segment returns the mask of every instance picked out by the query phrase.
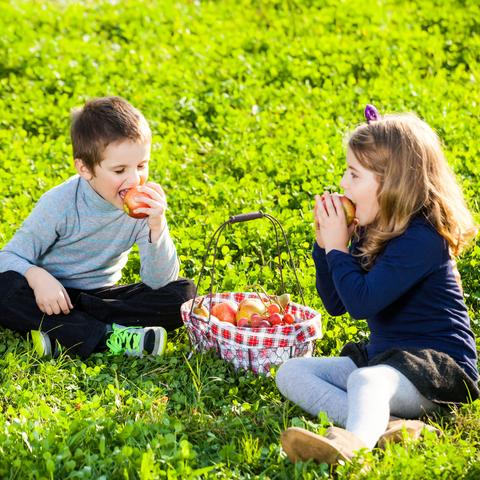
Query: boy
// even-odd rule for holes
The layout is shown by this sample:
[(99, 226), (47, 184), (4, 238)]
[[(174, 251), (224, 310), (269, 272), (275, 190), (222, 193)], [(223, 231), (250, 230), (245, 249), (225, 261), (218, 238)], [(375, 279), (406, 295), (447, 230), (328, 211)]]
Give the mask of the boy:
[[(166, 333), (183, 325), (180, 313), (180, 305), (195, 296), (195, 284), (188, 279), (178, 278), (179, 264), (165, 218), (166, 202), (165, 194), (159, 184), (147, 182), (152, 135), (144, 116), (124, 99), (118, 97), (93, 98), (81, 108), (73, 109), (71, 130), (74, 164), (78, 174), (44, 194), (22, 226), (0, 253), (0, 326), (22, 333), (31, 332), (39, 355), (57, 354), (60, 346), (85, 359), (93, 352), (108, 348), (112, 353), (141, 356), (145, 349), (149, 355), (162, 355), (166, 344)], [(142, 284), (116, 286), (133, 243), (139, 244)], [(123, 199), (128, 190), (137, 185), (152, 198), (136, 197), (149, 208), (137, 208), (134, 213), (147, 213), (147, 218), (133, 219), (124, 212)]]

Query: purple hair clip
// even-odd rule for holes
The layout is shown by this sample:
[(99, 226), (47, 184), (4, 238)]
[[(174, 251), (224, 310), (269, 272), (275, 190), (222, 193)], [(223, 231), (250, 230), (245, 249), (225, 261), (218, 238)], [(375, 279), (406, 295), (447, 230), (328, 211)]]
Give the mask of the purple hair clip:
[(370, 123), (378, 120), (380, 115), (378, 111), (373, 105), (367, 104), (366, 108), (365, 109), (365, 116), (367, 120), (367, 123), (370, 124)]

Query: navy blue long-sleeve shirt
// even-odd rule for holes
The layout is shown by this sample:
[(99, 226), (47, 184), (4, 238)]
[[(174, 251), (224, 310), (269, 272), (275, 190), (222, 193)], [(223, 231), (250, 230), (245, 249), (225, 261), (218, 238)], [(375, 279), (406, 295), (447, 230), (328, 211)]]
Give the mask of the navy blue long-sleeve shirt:
[(328, 254), (315, 243), (313, 253), (316, 270), (316, 284), (317, 290), (328, 313), (334, 317), (348, 312), (354, 319), (366, 319), (371, 333), (367, 352), (370, 359), (391, 348), (398, 347), (417, 347), (433, 349), (450, 355), (457, 363), (474, 381), (478, 382), (477, 357), (474, 335), (470, 327), (468, 312), (454, 274), (448, 243), (425, 219), (415, 219), (403, 234), (389, 241), (384, 251), (370, 271), (365, 271), (360, 265), (357, 258), (351, 254), (358, 246), (353, 240), (348, 253), (332, 250)]

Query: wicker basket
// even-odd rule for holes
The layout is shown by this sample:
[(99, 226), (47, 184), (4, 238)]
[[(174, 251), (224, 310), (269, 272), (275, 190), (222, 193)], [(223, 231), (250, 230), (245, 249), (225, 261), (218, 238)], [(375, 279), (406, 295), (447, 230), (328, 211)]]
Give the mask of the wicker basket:
[[(222, 230), (227, 224), (240, 222), (265, 217), (274, 223), (277, 240), (277, 247), (280, 264), (280, 256), (277, 231), (275, 223), (280, 226), (286, 243), (302, 300), (303, 296), (283, 228), (275, 218), (262, 212), (253, 212), (232, 217), (219, 228), (210, 241), (197, 284), (198, 289), (205, 264), (212, 243), (218, 233), (213, 262), (211, 293), (205, 296), (203, 304), (210, 312), (209, 318), (203, 317), (193, 313), (194, 300), (190, 300), (182, 305), (181, 310), (182, 319), (187, 330), (192, 350), (204, 353), (211, 349), (215, 349), (218, 357), (232, 363), (236, 369), (241, 368), (250, 370), (257, 374), (270, 374), (270, 366), (280, 364), (293, 357), (308, 357), (313, 355), (314, 351), (315, 340), (322, 338), (321, 314), (306, 306), (291, 302), (286, 309), (287, 313), (291, 313), (296, 319), (295, 324), (265, 329), (255, 329), (239, 328), (226, 322), (221, 322), (211, 314), (211, 307), (226, 300), (231, 300), (238, 305), (243, 299), (251, 297), (258, 298), (257, 294), (252, 292), (220, 293), (212, 294), (216, 251), (216, 246)], [(280, 274), (283, 289), (283, 277), (280, 265)], [(200, 296), (195, 299), (195, 304), (204, 297)], [(262, 295), (264, 302), (269, 301), (266, 296)]]

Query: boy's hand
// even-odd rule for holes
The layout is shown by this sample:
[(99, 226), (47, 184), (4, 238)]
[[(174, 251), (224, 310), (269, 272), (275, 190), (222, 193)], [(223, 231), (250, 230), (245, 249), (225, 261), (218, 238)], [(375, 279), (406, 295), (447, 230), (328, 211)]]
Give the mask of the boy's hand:
[(137, 191), (146, 193), (152, 197), (135, 197), (135, 200), (147, 204), (151, 208), (141, 208), (135, 209), (135, 213), (146, 213), (148, 216), (147, 224), (150, 229), (150, 239), (151, 243), (155, 243), (159, 238), (164, 229), (166, 224), (165, 213), (167, 206), (166, 196), (160, 185), (149, 181), (142, 186), (137, 187)]
[(25, 273), (25, 277), (34, 292), (36, 302), (41, 311), (49, 315), (57, 315), (61, 313), (68, 314), (73, 307), (72, 303), (66, 290), (58, 280), (45, 270), (35, 266), (28, 269)]
[[(316, 203), (314, 211), (317, 243), (328, 252), (334, 249), (348, 253), (348, 245), (357, 221), (353, 221), (349, 228), (347, 226), (346, 219), (343, 207), (341, 201), (336, 194), (331, 195), (327, 190), (322, 197), (316, 196)], [(319, 237), (324, 246), (319, 243)]]

